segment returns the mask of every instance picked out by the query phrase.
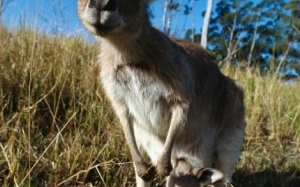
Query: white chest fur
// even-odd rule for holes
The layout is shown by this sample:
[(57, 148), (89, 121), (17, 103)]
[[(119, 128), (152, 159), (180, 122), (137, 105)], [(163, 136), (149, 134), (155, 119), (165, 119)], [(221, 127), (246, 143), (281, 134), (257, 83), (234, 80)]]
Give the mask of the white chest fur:
[(125, 65), (117, 68), (111, 69), (106, 74), (102, 76), (102, 80), (105, 87), (107, 88), (108, 96), (119, 100), (125, 104), (128, 110), (134, 121), (144, 129), (161, 137), (165, 137), (168, 131), (171, 115), (170, 107), (168, 103), (168, 98), (170, 94), (168, 88), (158, 79), (159, 78), (150, 72), (152, 71), (133, 65)]

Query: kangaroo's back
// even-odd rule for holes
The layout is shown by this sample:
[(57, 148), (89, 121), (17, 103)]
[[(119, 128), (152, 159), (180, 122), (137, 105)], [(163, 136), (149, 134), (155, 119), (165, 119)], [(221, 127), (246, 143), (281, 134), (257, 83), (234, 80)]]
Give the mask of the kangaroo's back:
[(243, 91), (243, 89), (238, 83), (222, 74), (219, 68), (216, 60), (204, 49), (199, 45), (189, 41), (183, 40), (174, 40), (185, 52), (189, 63), (193, 70), (195, 82), (194, 87), (194, 91), (195, 101), (202, 96), (201, 102), (200, 100), (195, 107), (199, 109), (199, 104), (209, 108), (214, 118), (215, 123), (225, 128), (231, 128), (232, 124), (228, 122), (232, 118), (236, 118), (240, 120), (244, 118)]

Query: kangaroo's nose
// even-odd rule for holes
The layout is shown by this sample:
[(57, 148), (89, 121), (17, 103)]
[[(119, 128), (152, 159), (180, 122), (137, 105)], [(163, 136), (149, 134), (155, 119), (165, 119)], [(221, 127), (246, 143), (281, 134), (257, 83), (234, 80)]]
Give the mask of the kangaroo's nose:
[(117, 7), (117, 0), (90, 0), (89, 3), (89, 8), (96, 8), (99, 12), (102, 11), (115, 11)]
[(90, 0), (88, 5), (90, 9), (91, 8), (96, 8), (96, 0)]
[(105, 0), (106, 2), (103, 7), (103, 10), (107, 11), (111, 11), (112, 12), (116, 10), (117, 8), (117, 0)]

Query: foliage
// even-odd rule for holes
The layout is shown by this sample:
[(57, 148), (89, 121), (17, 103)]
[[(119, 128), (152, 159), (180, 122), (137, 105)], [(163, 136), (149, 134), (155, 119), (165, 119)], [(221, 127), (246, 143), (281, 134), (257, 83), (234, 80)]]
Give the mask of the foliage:
[[(221, 56), (225, 61), (237, 61), (238, 52), (243, 46), (249, 42), (249, 33), (251, 33), (252, 27), (253, 27), (251, 19), (249, 15), (253, 6), (253, 2), (246, 0), (232, 0), (228, 1), (222, 0), (217, 3), (216, 10), (215, 9), (216, 15), (211, 19), (210, 29), (209, 33), (210, 33), (208, 41), (209, 41), (210, 49)], [(249, 32), (244, 31), (249, 30)]]
[[(0, 30), (0, 144), (0, 186), (134, 186), (134, 173), (129, 152), (120, 128), (111, 108), (104, 96), (98, 81), (98, 68), (94, 63), (98, 52), (95, 44), (90, 45), (78, 38), (54, 37), (46, 37), (27, 31), (9, 32), (5, 30)], [(240, 81), (245, 89), (246, 116), (248, 125), (246, 139), (234, 179), (235, 186), (252, 187), (268, 186), (273, 187), (281, 186), (292, 187), (299, 186), (300, 149), (300, 104), (299, 86), (287, 87), (273, 74), (262, 76), (260, 72), (241, 67), (235, 69), (231, 68), (223, 69), (224, 73)], [(158, 184), (162, 182), (157, 179)]]
[(297, 67), (294, 66), (297, 71), (300, 72), (300, 65), (299, 61), (300, 55), (299, 51), (300, 47), (300, 4), (299, 0), (292, 0), (284, 6), (290, 12), (290, 16), (284, 18), (284, 21), (291, 24), (292, 30), (290, 34), (291, 35), (292, 45), (290, 46), (292, 49), (290, 53), (292, 54), (289, 58), (290, 63), (288, 64), (297, 64)]
[[(219, 0), (216, 6), (210, 23), (208, 39), (208, 48), (223, 62), (234, 64), (247, 61), (247, 65), (253, 67), (258, 67), (272, 71), (283, 71), (287, 68), (293, 68), (297, 66), (296, 70), (299, 70), (300, 46), (300, 4), (298, 0), (291, 0), (287, 1), (277, 0), (261, 0), (256, 3), (249, 0)], [(193, 31), (191, 28), (186, 34), (187, 39), (192, 38)], [(201, 34), (196, 34), (195, 41), (200, 43)]]

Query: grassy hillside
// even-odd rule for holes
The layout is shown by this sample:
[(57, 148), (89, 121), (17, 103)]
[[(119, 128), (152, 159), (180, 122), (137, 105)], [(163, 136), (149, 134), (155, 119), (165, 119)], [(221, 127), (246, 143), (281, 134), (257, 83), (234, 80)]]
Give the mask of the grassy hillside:
[[(109, 104), (104, 96), (97, 78), (98, 68), (95, 63), (97, 52), (96, 44), (89, 44), (77, 38), (62, 38), (41, 36), (27, 31), (10, 32), (0, 29), (0, 186), (89, 186), (93, 185), (106, 187), (134, 186), (134, 173), (129, 152), (121, 130)], [(244, 146), (234, 179), (235, 186), (250, 187), (268, 186), (273, 187), (286, 186), (293, 187), (300, 186), (300, 85), (289, 87), (283, 86), (282, 82), (271, 74), (262, 76), (255, 70), (239, 68), (222, 69), (224, 73), (238, 80), (245, 89), (246, 116), (248, 125)], [(162, 183), (158, 178), (156, 183)]]

